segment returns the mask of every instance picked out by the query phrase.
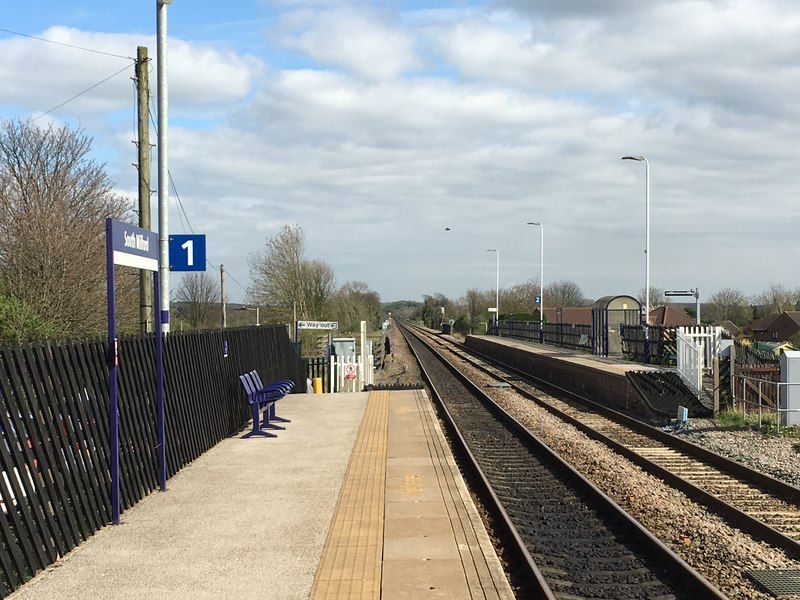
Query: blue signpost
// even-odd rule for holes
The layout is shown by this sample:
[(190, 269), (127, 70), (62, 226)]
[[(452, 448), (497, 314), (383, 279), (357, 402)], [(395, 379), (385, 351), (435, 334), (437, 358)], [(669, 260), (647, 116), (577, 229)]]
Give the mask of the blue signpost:
[(206, 236), (203, 234), (195, 234), (191, 235), (169, 235), (169, 264), (170, 271), (182, 272), (201, 271), (206, 271)]
[[(109, 367), (109, 432), (112, 522), (119, 525), (120, 517), (119, 424), (118, 372), (119, 362), (119, 341), (116, 331), (115, 275), (115, 264), (153, 271), (155, 306), (160, 306), (160, 289), (158, 273), (158, 241), (156, 233), (122, 222), (107, 218), (106, 225), (107, 275)], [(166, 491), (165, 419), (163, 364), (163, 342), (160, 311), (156, 310), (156, 327), (155, 331), (158, 453), (160, 486), (162, 491)]]

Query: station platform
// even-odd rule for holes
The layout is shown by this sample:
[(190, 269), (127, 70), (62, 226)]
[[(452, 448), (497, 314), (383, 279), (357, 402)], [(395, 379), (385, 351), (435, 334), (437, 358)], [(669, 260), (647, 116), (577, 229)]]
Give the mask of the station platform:
[(514, 598), (502, 567), (451, 454), (427, 396), (421, 390), (349, 394), (291, 395), (279, 403), (278, 414), (291, 420), (276, 438), (242, 438), (244, 432), (225, 440), (169, 480), (167, 493), (153, 493), (123, 515), (121, 526), (105, 528), (9, 596), (14, 599), (255, 598), (293, 599), (308, 598)]
[(610, 357), (602, 357), (549, 345), (494, 336), (480, 336), (468, 335), (465, 341), (466, 346), (488, 356), (493, 356), (507, 364), (557, 386), (625, 413), (650, 418), (675, 417), (679, 405), (689, 407), (690, 416), (707, 416), (710, 408), (691, 393), (681, 381), (674, 368), (641, 364)]

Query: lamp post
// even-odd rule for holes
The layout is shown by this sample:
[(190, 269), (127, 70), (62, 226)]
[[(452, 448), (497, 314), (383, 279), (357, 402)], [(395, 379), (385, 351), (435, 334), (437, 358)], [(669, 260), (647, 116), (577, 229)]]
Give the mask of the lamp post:
[(544, 311), (543, 280), (544, 248), (544, 239), (543, 224), (540, 222), (529, 222), (526, 224), (540, 227), (540, 291), (539, 300), (540, 322), (540, 343), (543, 343), (544, 325)]
[(499, 333), (499, 287), (500, 265), (500, 253), (499, 249), (487, 249), (486, 252), (492, 252), (496, 253), (496, 293), (495, 316), (494, 321)]
[(646, 280), (645, 289), (645, 325), (649, 324), (650, 300), (650, 254), (649, 250), (650, 242), (650, 169), (648, 160), (643, 156), (625, 156), (620, 160), (631, 160), (645, 162), (646, 178), (646, 235), (645, 246), (646, 264), (645, 271)]
[(157, 86), (158, 94), (157, 101), (158, 123), (158, 210), (159, 232), (160, 281), (161, 291), (161, 314), (162, 330), (167, 334), (170, 330), (170, 321), (169, 316), (170, 300), (168, 243), (169, 237), (168, 216), (169, 189), (168, 170), (168, 98), (167, 75), (167, 7), (173, 0), (157, 0)]

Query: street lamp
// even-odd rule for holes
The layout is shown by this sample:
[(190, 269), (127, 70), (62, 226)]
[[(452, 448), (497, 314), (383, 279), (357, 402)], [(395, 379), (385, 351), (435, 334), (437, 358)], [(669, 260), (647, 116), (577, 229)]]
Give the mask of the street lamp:
[(544, 241), (543, 224), (539, 222), (529, 222), (526, 224), (540, 227), (540, 296), (539, 294), (540, 321), (543, 322), (544, 313), (543, 298), (543, 266), (544, 262), (543, 258), (544, 252)]
[(496, 252), (496, 293), (495, 316), (495, 323), (498, 327), (498, 334), (499, 332), (499, 286), (500, 264), (500, 253), (499, 249), (486, 249), (487, 252)]
[(173, 0), (157, 0), (157, 87), (158, 93), (157, 102), (158, 124), (158, 195), (159, 245), (161, 298), (161, 306), (157, 309), (162, 311), (162, 329), (167, 334), (170, 330), (169, 310), (170, 306), (169, 269), (168, 244), (169, 240), (169, 232), (168, 221), (169, 216), (168, 163), (168, 104), (167, 71), (167, 7)]
[(256, 321), (255, 326), (260, 326), (260, 307), (257, 306), (255, 307), (242, 306), (236, 310), (247, 311), (253, 311), (253, 309), (256, 313)]
[(648, 160), (643, 156), (625, 156), (620, 160), (631, 160), (644, 162), (646, 170), (646, 237), (645, 244), (646, 266), (645, 304), (645, 325), (649, 324), (650, 302), (650, 255), (649, 251), (650, 239), (650, 169)]

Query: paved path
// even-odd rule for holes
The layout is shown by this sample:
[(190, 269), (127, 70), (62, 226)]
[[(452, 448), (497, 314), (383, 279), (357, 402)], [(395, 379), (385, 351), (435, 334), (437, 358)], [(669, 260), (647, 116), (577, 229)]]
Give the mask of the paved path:
[(65, 558), (51, 566), (10, 596), (14, 599), (115, 599), (172, 598), (299, 599), (308, 596), (335, 508), (341, 484), (364, 411), (367, 394), (318, 395), (293, 395), (280, 402), (278, 414), (291, 419), (277, 439), (232, 437), (224, 441), (169, 480), (167, 493), (154, 493), (125, 514), (119, 527), (106, 527)]

